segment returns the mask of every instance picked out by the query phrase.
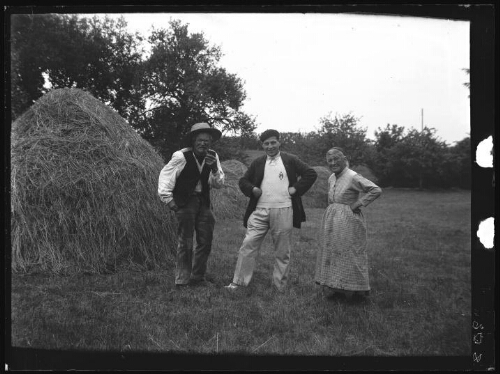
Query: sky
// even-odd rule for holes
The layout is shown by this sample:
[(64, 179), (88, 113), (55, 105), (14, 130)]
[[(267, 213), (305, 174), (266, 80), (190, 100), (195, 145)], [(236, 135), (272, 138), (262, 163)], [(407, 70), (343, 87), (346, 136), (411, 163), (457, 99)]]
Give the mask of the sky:
[(359, 125), (367, 130), (366, 137), (373, 139), (376, 130), (390, 124), (420, 130), (422, 125), (436, 129), (436, 135), (442, 140), (452, 144), (470, 135), (470, 119), (469, 90), (462, 84), (470, 80), (464, 69), (469, 67), (469, 21), (399, 16), (310, 13), (129, 13), (109, 15), (114, 17), (125, 16), (130, 31), (149, 36), (151, 29), (168, 28), (169, 19), (179, 19), (183, 24), (187, 23), (189, 32), (202, 32), (211, 45), (220, 45), (223, 55), (219, 65), (243, 80), (247, 98), (242, 109), (256, 119), (258, 133), (270, 128), (285, 132), (307, 132), (318, 130), (321, 117), (349, 114), (359, 118)]

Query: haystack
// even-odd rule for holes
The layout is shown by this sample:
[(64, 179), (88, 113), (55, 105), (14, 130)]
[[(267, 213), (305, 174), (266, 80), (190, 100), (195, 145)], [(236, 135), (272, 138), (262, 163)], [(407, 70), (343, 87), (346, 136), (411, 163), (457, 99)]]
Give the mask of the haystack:
[(157, 195), (158, 175), (164, 164), (160, 155), (144, 140), (114, 111), (84, 91), (77, 89), (58, 89), (51, 91), (38, 100), (32, 107), (13, 123), (11, 149), (11, 207), (12, 267), (14, 271), (44, 270), (67, 273), (83, 271), (98, 272), (131, 265), (141, 268), (153, 268), (171, 262), (171, 252), (175, 247), (175, 221)]
[(331, 173), (327, 167), (321, 166), (316, 166), (312, 168), (317, 172), (318, 176), (314, 184), (306, 193), (302, 198), (304, 207), (309, 208), (326, 208), (328, 205), (328, 178), (330, 177)]
[(225, 186), (219, 189), (211, 189), (211, 198), (214, 214), (217, 219), (224, 219), (231, 218), (242, 219), (249, 199), (241, 193), (238, 184), (239, 179), (243, 176), (247, 169), (247, 168), (242, 162), (235, 160), (227, 160), (220, 163), (225, 174)]

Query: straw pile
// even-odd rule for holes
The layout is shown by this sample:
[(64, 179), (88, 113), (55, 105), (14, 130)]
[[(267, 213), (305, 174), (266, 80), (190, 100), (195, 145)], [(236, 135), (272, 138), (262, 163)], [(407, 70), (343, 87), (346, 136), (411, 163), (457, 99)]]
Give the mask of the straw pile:
[(306, 193), (302, 198), (304, 207), (309, 208), (326, 208), (328, 205), (328, 178), (330, 177), (331, 173), (328, 168), (321, 166), (316, 166), (312, 168), (317, 172), (318, 176), (314, 184)]
[(59, 89), (51, 91), (40, 99), (13, 124), (11, 148), (11, 209), (12, 267), (14, 271), (40, 270), (62, 273), (111, 271), (123, 266), (153, 268), (171, 261), (171, 251), (175, 251), (175, 222), (157, 196), (158, 175), (164, 164), (162, 158), (114, 111), (84, 91), (76, 89)]
[(242, 219), (249, 199), (240, 191), (238, 184), (239, 179), (243, 176), (247, 169), (245, 165), (239, 161), (235, 160), (227, 160), (220, 163), (225, 174), (225, 186), (219, 189), (211, 188), (211, 199), (214, 215), (219, 219), (226, 219), (231, 218)]

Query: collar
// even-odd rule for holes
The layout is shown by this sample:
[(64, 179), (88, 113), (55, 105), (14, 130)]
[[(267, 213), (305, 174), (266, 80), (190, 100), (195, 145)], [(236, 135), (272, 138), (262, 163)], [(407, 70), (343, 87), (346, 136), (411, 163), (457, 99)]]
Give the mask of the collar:
[(336, 174), (336, 178), (338, 178), (345, 174), (346, 172), (349, 168), (346, 166), (337, 176)]
[(279, 161), (277, 160), (281, 158), (281, 153), (279, 150), (278, 152), (274, 157), (270, 157), (268, 154), (267, 157), (266, 162), (273, 163)]

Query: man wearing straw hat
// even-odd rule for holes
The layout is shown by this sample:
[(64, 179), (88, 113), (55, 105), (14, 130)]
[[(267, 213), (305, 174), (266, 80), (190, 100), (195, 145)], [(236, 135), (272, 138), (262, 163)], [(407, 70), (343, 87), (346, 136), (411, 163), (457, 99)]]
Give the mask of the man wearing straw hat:
[[(217, 153), (210, 149), (212, 142), (217, 141), (222, 135), (220, 131), (211, 127), (206, 123), (197, 123), (192, 126), (186, 140), (189, 146), (173, 153), (171, 160), (160, 171), (158, 193), (160, 198), (176, 215), (178, 223), (178, 243), (176, 256), (175, 284), (178, 289), (183, 286), (204, 284), (208, 258), (211, 250), (215, 219), (211, 211), (210, 196), (210, 187), (219, 188), (224, 184), (224, 174)], [(195, 230), (197, 245), (193, 252), (193, 234)]]
[(280, 151), (280, 135), (278, 131), (271, 129), (263, 132), (260, 137), (261, 142), (266, 154), (254, 160), (243, 177), (239, 181), (239, 186), (244, 195), (250, 198), (244, 218), (244, 225), (247, 229), (246, 235), (240, 248), (233, 280), (225, 289), (233, 291), (249, 284), (252, 277), (256, 262), (256, 258), (266, 234), (270, 231), (273, 239), (275, 260), (272, 282), (277, 291), (284, 291), (287, 284), (292, 243), (292, 227), (300, 228), (301, 224), (306, 219), (301, 197), (313, 184), (317, 177), (317, 172), (295, 156)]

